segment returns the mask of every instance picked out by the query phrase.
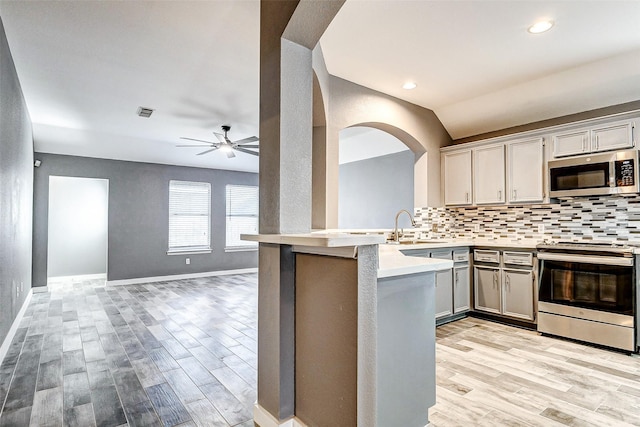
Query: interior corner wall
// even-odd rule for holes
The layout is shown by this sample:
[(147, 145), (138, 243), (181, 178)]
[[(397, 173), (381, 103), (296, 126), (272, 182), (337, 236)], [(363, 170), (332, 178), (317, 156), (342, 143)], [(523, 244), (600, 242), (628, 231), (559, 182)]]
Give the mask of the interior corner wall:
[(328, 110), (326, 163), (327, 173), (327, 228), (336, 228), (338, 221), (338, 200), (339, 174), (338, 155), (339, 133), (342, 129), (356, 125), (374, 126), (390, 133), (405, 143), (418, 156), (428, 153), (426, 165), (421, 163), (419, 167), (427, 169), (423, 174), (427, 180), (427, 198), (428, 206), (442, 206), (440, 183), (440, 160), (439, 149), (452, 143), (451, 137), (433, 111), (356, 84), (336, 77), (330, 76), (328, 97), (325, 93), (325, 102), (329, 104)]
[(0, 344), (4, 340), (24, 302), (31, 286), (33, 190), (33, 141), (31, 123), (2, 23), (0, 22), (0, 205)]
[[(41, 166), (36, 169), (34, 187), (33, 286), (38, 287), (47, 285), (48, 205), (50, 176), (64, 176), (109, 179), (108, 236), (108, 253), (107, 280), (122, 280), (149, 277), (166, 276), (257, 267), (258, 251), (225, 252), (226, 202), (226, 184), (258, 185), (258, 174), (243, 172), (132, 162), (40, 153), (36, 153), (35, 158), (41, 160)], [(170, 179), (211, 183), (211, 240), (212, 252), (208, 254), (167, 255), (168, 243), (168, 221), (169, 183)], [(190, 264), (186, 265), (186, 257), (190, 258)]]

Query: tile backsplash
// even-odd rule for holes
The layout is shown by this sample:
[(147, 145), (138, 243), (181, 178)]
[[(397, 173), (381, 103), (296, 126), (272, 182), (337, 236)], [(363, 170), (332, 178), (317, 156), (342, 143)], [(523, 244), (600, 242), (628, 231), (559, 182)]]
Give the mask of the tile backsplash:
[(422, 236), (427, 238), (466, 237), (513, 239), (545, 239), (583, 241), (587, 240), (640, 242), (640, 194), (630, 196), (608, 196), (560, 199), (556, 203), (546, 204), (476, 207), (416, 208), (415, 213), (416, 222)]

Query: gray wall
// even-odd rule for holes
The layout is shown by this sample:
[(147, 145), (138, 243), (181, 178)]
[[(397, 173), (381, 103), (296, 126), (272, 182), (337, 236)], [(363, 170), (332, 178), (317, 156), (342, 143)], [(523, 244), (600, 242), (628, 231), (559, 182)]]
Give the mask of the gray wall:
[[(338, 227), (343, 228), (393, 228), (396, 213), (401, 209), (405, 209), (413, 213), (414, 207), (414, 155), (412, 151), (408, 150), (401, 152), (340, 165), (339, 170), (339, 176)], [(399, 221), (399, 226), (404, 227), (411, 226), (408, 218), (404, 213)]]
[(51, 176), (49, 181), (48, 244), (48, 277), (74, 276), (103, 274), (107, 272), (108, 207), (108, 180), (102, 179), (69, 177)]
[[(45, 286), (47, 277), (48, 203), (48, 184), (50, 175), (84, 177), (109, 179), (108, 252), (107, 280), (116, 280), (257, 267), (257, 251), (248, 251), (224, 253), (225, 229), (225, 184), (258, 185), (258, 175), (251, 173), (184, 167), (37, 153), (35, 158), (42, 160), (42, 165), (36, 170), (34, 188), (34, 229), (33, 286)], [(168, 243), (168, 186), (171, 179), (212, 183), (212, 193), (211, 254), (187, 255), (167, 255)], [(191, 259), (191, 265), (184, 264), (187, 257)]]
[(31, 286), (31, 258), (33, 183), (33, 142), (31, 124), (6, 38), (4, 28), (0, 21), (0, 211), (0, 343), (4, 340)]

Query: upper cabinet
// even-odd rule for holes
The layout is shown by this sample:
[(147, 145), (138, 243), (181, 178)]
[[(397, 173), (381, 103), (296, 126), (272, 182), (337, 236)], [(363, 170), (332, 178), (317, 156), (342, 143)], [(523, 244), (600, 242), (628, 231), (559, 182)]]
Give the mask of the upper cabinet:
[(632, 148), (634, 145), (634, 121), (630, 120), (621, 121), (593, 126), (587, 126), (572, 130), (553, 134), (552, 139), (552, 149), (553, 157), (559, 157), (605, 151)]
[(519, 203), (542, 202), (545, 194), (544, 189), (544, 142), (543, 138), (534, 138), (506, 143), (507, 157), (507, 167), (508, 203)]
[(443, 170), (444, 190), (445, 205), (470, 205), (472, 202), (472, 176), (471, 172), (472, 160), (472, 151), (468, 149), (461, 149), (463, 150), (442, 153), (441, 160), (441, 166)]
[(504, 144), (496, 144), (473, 149), (473, 163), (474, 167), (473, 190), (475, 204), (500, 204), (505, 202), (505, 169)]
[(628, 113), (540, 129), (447, 147), (441, 148), (441, 163), (445, 206), (473, 206), (537, 203), (548, 202), (547, 186), (548, 170), (546, 162), (549, 158), (579, 155), (585, 155), (596, 152), (626, 149), (636, 146), (637, 133), (635, 129), (635, 122), (640, 120), (640, 110)]

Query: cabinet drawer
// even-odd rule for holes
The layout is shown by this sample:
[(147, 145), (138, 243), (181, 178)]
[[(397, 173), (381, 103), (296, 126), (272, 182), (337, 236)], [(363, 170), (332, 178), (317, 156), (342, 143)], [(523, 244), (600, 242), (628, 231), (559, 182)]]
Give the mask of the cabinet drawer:
[(450, 250), (435, 250), (431, 252), (431, 258), (434, 258), (451, 260), (453, 259), (452, 254), (452, 250), (448, 249)]
[(475, 249), (474, 252), (474, 261), (484, 262), (491, 263), (500, 264), (500, 251), (488, 250), (479, 250)]
[(468, 262), (469, 258), (469, 251), (465, 249), (463, 250), (454, 250), (453, 253), (453, 261), (456, 262)]
[(518, 265), (527, 266), (533, 266), (533, 254), (529, 252), (519, 252), (503, 251), (503, 260), (504, 264)]

